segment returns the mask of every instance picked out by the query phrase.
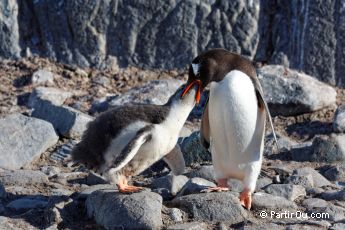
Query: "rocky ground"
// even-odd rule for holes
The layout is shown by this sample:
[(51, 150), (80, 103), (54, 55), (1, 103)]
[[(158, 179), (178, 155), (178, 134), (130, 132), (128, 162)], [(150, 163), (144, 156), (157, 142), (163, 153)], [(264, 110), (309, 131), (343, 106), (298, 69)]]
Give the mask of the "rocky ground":
[[(229, 180), (231, 191), (222, 193), (200, 193), (205, 187), (214, 185), (214, 177), (210, 155), (198, 142), (198, 130), (202, 109), (208, 93), (203, 95), (200, 105), (193, 110), (182, 132), (179, 142), (187, 164), (187, 172), (183, 175), (173, 177), (164, 162), (159, 162), (134, 179), (132, 183), (148, 187), (142, 192), (130, 195), (117, 194), (115, 185), (109, 185), (98, 175), (90, 171), (82, 165), (76, 164), (70, 160), (70, 151), (80, 138), (88, 122), (99, 113), (117, 105), (135, 102), (162, 104), (188, 78), (185, 72), (172, 71), (142, 70), (133, 67), (122, 69), (115, 66), (107, 70), (83, 69), (55, 63), (39, 58), (30, 58), (16, 61), (1, 61), (0, 69), (0, 229), (115, 229), (119, 228), (176, 229), (321, 229), (345, 229), (345, 221), (345, 137), (342, 133), (345, 129), (344, 109), (341, 105), (345, 98), (345, 90), (331, 87), (308, 76), (280, 66), (263, 66), (258, 70), (274, 120), (280, 149), (274, 147), (270, 129), (267, 133), (263, 166), (253, 198), (253, 207), (250, 211), (243, 209), (238, 199), (242, 184), (235, 180)], [(261, 217), (264, 210), (268, 214), (266, 218)]]

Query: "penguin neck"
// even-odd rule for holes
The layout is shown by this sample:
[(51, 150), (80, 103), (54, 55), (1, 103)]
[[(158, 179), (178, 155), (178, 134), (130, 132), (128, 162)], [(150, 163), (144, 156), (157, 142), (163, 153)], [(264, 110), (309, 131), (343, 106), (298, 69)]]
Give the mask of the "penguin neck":
[(170, 110), (167, 117), (163, 123), (172, 131), (175, 131), (179, 133), (188, 117), (194, 106), (194, 103), (183, 103), (176, 101), (171, 103), (171, 105)]

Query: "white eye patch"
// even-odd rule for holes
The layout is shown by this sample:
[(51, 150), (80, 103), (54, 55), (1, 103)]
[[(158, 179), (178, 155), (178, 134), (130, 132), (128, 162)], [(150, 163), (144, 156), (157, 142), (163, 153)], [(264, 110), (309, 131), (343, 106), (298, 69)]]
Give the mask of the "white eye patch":
[(199, 64), (192, 63), (192, 65), (191, 63), (194, 75), (198, 75), (199, 74), (199, 70), (200, 66)]

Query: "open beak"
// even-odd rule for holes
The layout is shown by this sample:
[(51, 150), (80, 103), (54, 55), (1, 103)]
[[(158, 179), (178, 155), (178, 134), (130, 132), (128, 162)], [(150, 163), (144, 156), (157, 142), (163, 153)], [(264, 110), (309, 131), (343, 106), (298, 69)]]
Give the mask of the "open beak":
[(187, 86), (184, 90), (181, 97), (184, 97), (187, 92), (195, 85), (193, 84), (197, 84), (198, 86), (198, 87), (195, 99), (196, 100), (196, 104), (198, 104), (200, 100), (201, 94), (201, 82), (200, 80), (196, 80), (194, 81)]

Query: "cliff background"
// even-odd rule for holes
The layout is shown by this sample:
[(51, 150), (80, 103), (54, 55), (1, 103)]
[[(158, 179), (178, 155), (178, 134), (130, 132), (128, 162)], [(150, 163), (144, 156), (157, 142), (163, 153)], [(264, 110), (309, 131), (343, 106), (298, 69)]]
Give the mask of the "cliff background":
[(345, 1), (341, 0), (260, 0), (169, 0), (165, 1), (127, 0), (1, 0), (0, 5), (0, 58), (18, 58), (36, 55), (67, 64), (73, 64), (83, 67), (107, 68), (116, 62), (122, 67), (132, 65), (144, 68), (175, 69), (184, 69), (197, 54), (210, 48), (221, 47), (247, 56), (259, 62), (270, 64), (282, 64), (288, 67), (302, 71), (332, 85), (345, 86), (343, 75), (345, 67)]

